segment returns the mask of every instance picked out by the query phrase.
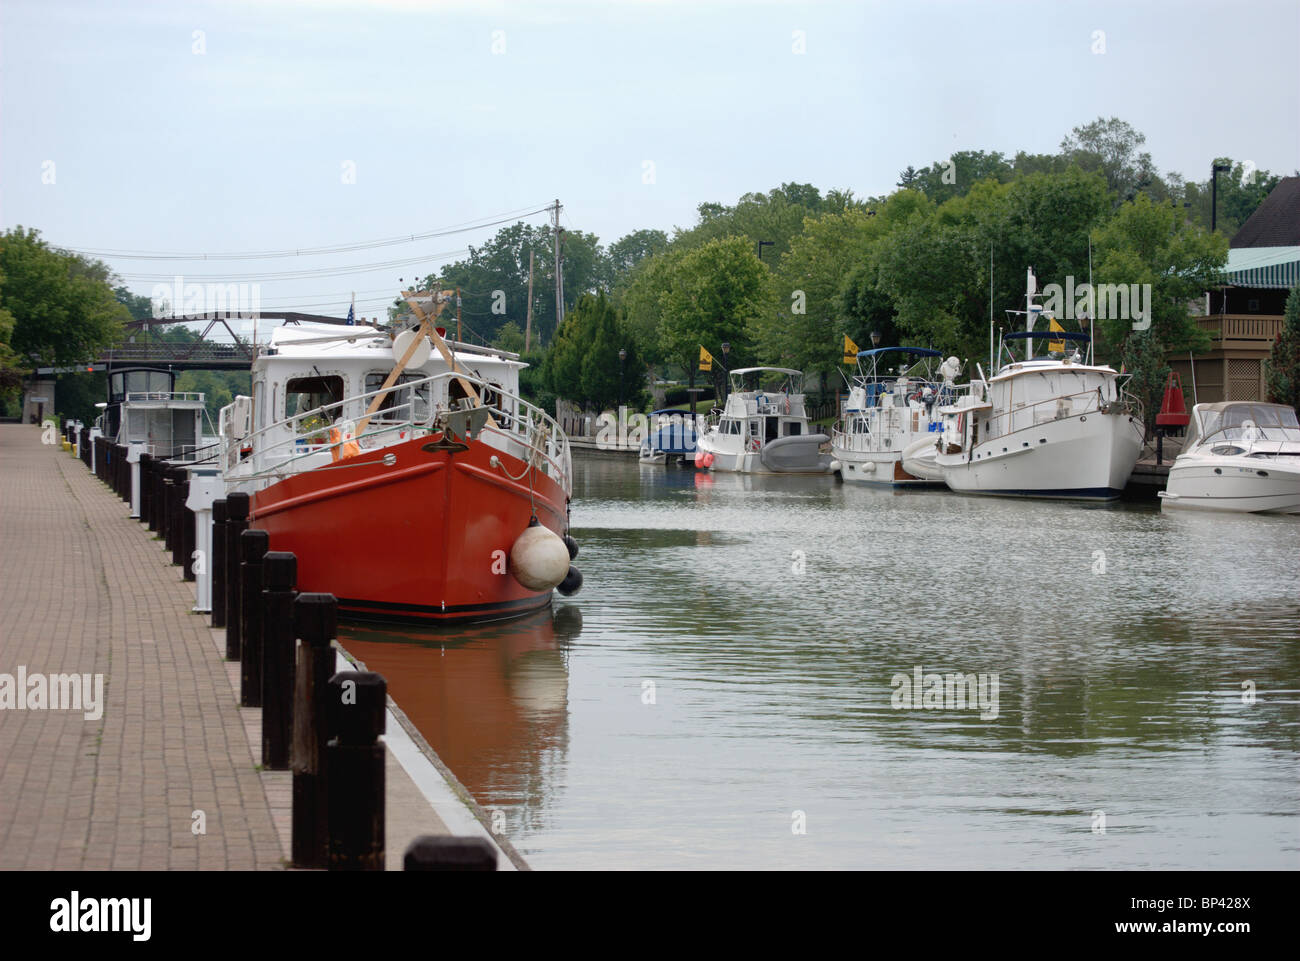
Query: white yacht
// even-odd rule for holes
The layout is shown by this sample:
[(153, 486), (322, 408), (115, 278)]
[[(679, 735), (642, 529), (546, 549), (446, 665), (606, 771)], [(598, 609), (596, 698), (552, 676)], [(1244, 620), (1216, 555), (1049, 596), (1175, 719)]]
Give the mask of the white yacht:
[[(1027, 330), (1008, 334), (1002, 340), (999, 367), (992, 377), (973, 379), (967, 393), (940, 411), (943, 421), (934, 461), (948, 486), (958, 492), (996, 495), (1098, 500), (1119, 498), (1142, 450), (1145, 432), (1140, 403), (1120, 388), (1118, 372), (1085, 359), (1080, 348), (1091, 344), (1089, 335), (1059, 330), (1034, 332), (1034, 322), (1044, 315), (1034, 300), (1034, 282), (1030, 277)], [(1035, 338), (1052, 341), (1047, 357), (1034, 357), (1032, 343)]]
[(790, 473), (828, 473), (831, 468), (831, 456), (820, 452), (820, 446), (830, 440), (824, 433), (816, 432), (806, 415), (801, 371), (772, 367), (751, 367), (730, 372), (731, 391), (722, 411), (715, 411), (716, 419), (697, 439), (695, 466), (718, 471), (765, 474)]
[(204, 435), (205, 397), (202, 392), (176, 392), (175, 387), (176, 374), (168, 369), (130, 368), (111, 372), (109, 376), (109, 399), (94, 426), (114, 443), (125, 446), (132, 443), (144, 444), (143, 452), (160, 459), (190, 459), (205, 455), (215, 457), (215, 439)]
[(1295, 410), (1289, 406), (1257, 402), (1226, 402), (1195, 405), (1184, 450), (1171, 467), (1165, 491), (1159, 493), (1163, 509), (1211, 510), (1256, 513), (1300, 514), (1300, 427)]
[(853, 379), (840, 423), (832, 430), (833, 467), (844, 481), (893, 486), (943, 486), (942, 474), (921, 477), (908, 471), (902, 461), (904, 451), (918, 442), (933, 449), (940, 423), (939, 410), (955, 400), (954, 380), (960, 370), (960, 362), (953, 356), (940, 365), (937, 374), (933, 369), (935, 359), (943, 355), (933, 349), (901, 346), (864, 350), (857, 354), (859, 373)]

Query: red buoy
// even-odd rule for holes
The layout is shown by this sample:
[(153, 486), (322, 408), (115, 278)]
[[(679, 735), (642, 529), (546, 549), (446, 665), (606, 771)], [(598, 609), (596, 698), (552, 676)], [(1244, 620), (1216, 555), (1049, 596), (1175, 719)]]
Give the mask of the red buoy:
[(1161, 427), (1185, 427), (1189, 424), (1190, 416), (1186, 409), (1180, 378), (1177, 372), (1170, 371), (1166, 382), (1161, 409), (1156, 418), (1156, 426)]

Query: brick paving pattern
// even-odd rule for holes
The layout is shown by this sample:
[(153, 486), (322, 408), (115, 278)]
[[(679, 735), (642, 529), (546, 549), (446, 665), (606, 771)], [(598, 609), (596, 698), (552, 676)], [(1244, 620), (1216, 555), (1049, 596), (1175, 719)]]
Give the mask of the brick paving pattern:
[[(282, 844), (224, 663), (204, 616), (191, 613), (193, 592), (157, 541), (83, 464), (57, 447), (42, 446), (40, 429), (25, 424), (0, 426), (0, 672), (104, 674), (103, 718), (89, 722), (80, 711), (0, 710), (0, 869), (272, 869), (282, 867)], [(194, 811), (206, 814), (206, 835), (192, 833)]]

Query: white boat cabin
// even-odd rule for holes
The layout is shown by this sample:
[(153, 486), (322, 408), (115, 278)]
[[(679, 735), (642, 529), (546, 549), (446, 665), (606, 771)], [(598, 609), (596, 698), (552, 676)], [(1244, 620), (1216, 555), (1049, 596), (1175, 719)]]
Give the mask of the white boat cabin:
[(738, 369), (730, 372), (731, 390), (717, 420), (717, 433), (720, 441), (731, 439), (754, 449), (773, 440), (812, 433), (806, 414), (801, 371), (782, 368), (755, 367)]
[[(567, 474), (568, 443), (550, 417), (518, 397), (518, 371), (526, 365), (508, 352), (445, 341), (464, 376), (458, 376), (424, 338), (393, 385), (385, 394), (382, 388), (410, 343), (371, 326), (345, 326), (304, 322), (276, 328), (270, 344), (252, 363), (252, 397), (240, 397), (222, 410), (220, 430), (224, 445), (223, 465), (229, 479), (275, 475), (321, 467), (358, 452), (399, 443), (443, 429), (448, 413), (474, 410), (473, 433), (488, 425), (487, 442), (515, 455), (537, 445), (556, 469)], [(478, 394), (478, 406), (471, 400), (466, 383)], [(379, 406), (367, 420), (367, 411), (380, 396)]]

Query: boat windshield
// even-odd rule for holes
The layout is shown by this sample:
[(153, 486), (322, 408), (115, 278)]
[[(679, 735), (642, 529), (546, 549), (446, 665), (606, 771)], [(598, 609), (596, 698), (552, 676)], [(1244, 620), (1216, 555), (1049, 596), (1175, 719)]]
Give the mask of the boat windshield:
[(1300, 428), (1295, 409), (1282, 405), (1255, 403), (1239, 403), (1203, 412), (1202, 419), (1201, 443), (1227, 440), (1300, 441)]
[(758, 392), (768, 394), (802, 394), (802, 374), (780, 369), (759, 368), (733, 371), (731, 375), (733, 393), (740, 392)]

